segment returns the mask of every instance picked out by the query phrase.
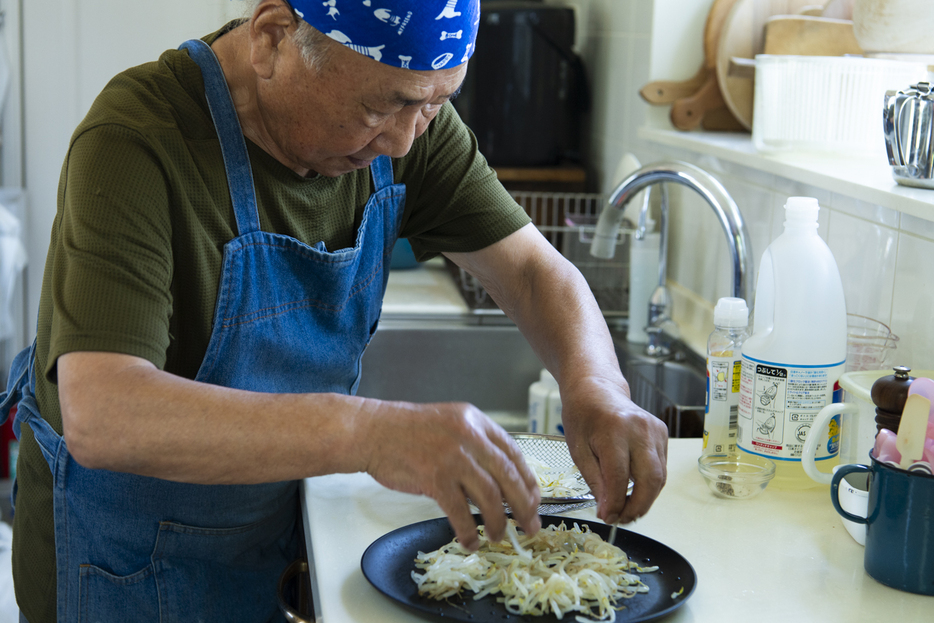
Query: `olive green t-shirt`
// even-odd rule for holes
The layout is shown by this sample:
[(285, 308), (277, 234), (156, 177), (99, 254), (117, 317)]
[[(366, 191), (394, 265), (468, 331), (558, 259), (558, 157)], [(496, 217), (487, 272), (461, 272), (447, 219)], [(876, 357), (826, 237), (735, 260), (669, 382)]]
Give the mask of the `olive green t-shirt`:
[[(60, 434), (62, 429), (56, 381), (56, 360), (61, 354), (76, 351), (111, 351), (145, 358), (161, 369), (188, 378), (195, 378), (210, 339), (224, 244), (236, 235), (235, 221), (217, 136), (206, 103), (200, 69), (184, 51), (168, 50), (158, 60), (120, 73), (107, 85), (73, 135), (63, 168), (40, 300), (37, 342), (37, 397), (42, 415)], [(401, 235), (410, 239), (417, 258), (423, 260), (443, 252), (478, 251), (529, 223), (528, 217), (501, 186), (451, 105), (447, 103), (405, 157), (393, 160), (394, 180), (407, 186)], [(330, 251), (353, 246), (364, 205), (374, 189), (368, 168), (334, 178), (300, 176), (247, 140), (262, 229), (313, 244), (322, 240)], [(28, 426), (23, 426), (19, 458), (13, 553), (16, 594), (21, 610), (31, 623), (55, 621), (55, 560), (51, 475)], [(203, 38), (209, 44), (235, 24)]]

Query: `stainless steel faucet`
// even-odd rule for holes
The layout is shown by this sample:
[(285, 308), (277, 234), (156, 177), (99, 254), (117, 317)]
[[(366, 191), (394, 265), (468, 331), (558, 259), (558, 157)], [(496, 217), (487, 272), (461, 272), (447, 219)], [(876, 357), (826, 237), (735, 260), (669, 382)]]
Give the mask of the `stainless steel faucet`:
[[(612, 258), (615, 252), (616, 241), (625, 205), (641, 191), (657, 184), (674, 183), (686, 186), (701, 195), (714, 211), (727, 237), (729, 250), (733, 266), (733, 287), (732, 296), (745, 299), (751, 311), (754, 298), (753, 265), (749, 235), (739, 209), (725, 188), (709, 173), (693, 165), (682, 162), (664, 162), (643, 167), (631, 174), (615, 188), (599, 218), (590, 251), (595, 257)], [(659, 284), (649, 301), (649, 324), (645, 331), (649, 336), (646, 352), (652, 356), (666, 356), (669, 350), (662, 340), (663, 329), (674, 325), (671, 315), (671, 301), (667, 290), (668, 202), (666, 187), (662, 185), (660, 230), (661, 236), (659, 266)], [(644, 236), (646, 211), (650, 208), (647, 198), (642, 205), (636, 237)]]

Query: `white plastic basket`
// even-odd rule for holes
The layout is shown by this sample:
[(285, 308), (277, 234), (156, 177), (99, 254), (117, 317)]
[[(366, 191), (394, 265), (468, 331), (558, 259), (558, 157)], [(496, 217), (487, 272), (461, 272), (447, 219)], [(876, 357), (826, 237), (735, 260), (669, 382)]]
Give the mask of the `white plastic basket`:
[(766, 151), (794, 150), (885, 155), (885, 146), (882, 125), (882, 113), (885, 91), (904, 88), (928, 77), (927, 65), (920, 63), (846, 56), (842, 57), (758, 55), (755, 60), (756, 66), (752, 138), (757, 150)]

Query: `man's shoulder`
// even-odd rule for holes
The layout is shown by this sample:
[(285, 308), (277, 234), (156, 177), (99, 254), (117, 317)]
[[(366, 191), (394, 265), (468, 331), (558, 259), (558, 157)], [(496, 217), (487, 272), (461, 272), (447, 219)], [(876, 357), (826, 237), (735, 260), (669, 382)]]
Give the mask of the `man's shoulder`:
[(176, 50), (167, 50), (157, 60), (129, 68), (113, 77), (99, 94), (75, 132), (76, 137), (86, 130), (103, 125), (117, 125), (142, 134), (163, 135), (168, 132), (195, 139), (211, 137), (211, 124), (205, 125), (209, 118), (200, 71), (186, 53)]

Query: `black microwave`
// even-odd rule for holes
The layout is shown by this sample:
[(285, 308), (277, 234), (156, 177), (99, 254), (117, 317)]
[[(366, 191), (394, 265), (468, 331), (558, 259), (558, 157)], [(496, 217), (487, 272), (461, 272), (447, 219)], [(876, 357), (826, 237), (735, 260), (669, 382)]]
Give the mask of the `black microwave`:
[(471, 59), (462, 89), (453, 104), (463, 120), (476, 136), (481, 152), (492, 166), (544, 166), (580, 161), (582, 122), (589, 100), (583, 64), (573, 50), (575, 35), (575, 14), (573, 8), (549, 5), (533, 1), (489, 0), (481, 3), (476, 49)]

